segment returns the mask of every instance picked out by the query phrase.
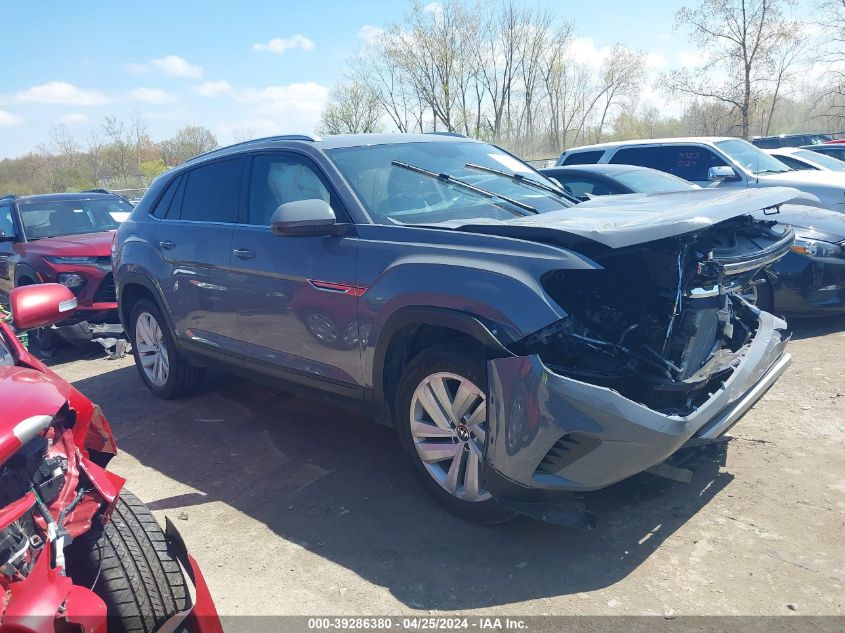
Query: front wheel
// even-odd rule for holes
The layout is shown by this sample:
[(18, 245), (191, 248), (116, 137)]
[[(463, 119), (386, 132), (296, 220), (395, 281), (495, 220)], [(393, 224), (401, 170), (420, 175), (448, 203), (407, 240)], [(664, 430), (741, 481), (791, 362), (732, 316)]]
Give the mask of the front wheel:
[(480, 523), (496, 523), (511, 519), (514, 514), (500, 506), (484, 487), (483, 466), (488, 428), (487, 421), (486, 374), (484, 360), (479, 349), (469, 346), (445, 344), (426, 350), (412, 360), (404, 372), (397, 391), (396, 408), (397, 431), (422, 483), (437, 500), (458, 516)]
[(194, 390), (202, 377), (202, 369), (191, 366), (181, 354), (158, 306), (146, 298), (135, 303), (131, 311), (129, 336), (131, 340), (134, 359), (140, 375), (145, 384), (155, 395), (166, 399), (179, 397), (188, 394)]
[(166, 537), (146, 505), (131, 493), (123, 490), (116, 504), (110, 522), (96, 540), (84, 537), (72, 545), (73, 550), (69, 559), (69, 570), (76, 583), (91, 586), (107, 605), (108, 633), (149, 633), (156, 630), (171, 616), (190, 607), (190, 595), (180, 564), (167, 548)]

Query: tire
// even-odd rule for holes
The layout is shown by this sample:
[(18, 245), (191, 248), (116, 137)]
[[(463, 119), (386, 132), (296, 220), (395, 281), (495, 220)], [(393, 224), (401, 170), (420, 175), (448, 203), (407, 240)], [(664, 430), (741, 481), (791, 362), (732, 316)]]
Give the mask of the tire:
[[(464, 519), (483, 524), (500, 523), (516, 515), (499, 505), (483, 488), (482, 467), (487, 435), (486, 418), (487, 387), (485, 362), (479, 347), (454, 343), (432, 347), (413, 358), (404, 371), (399, 384), (395, 404), (396, 426), (400, 441), (424, 487), (448, 510)], [(430, 413), (437, 405), (432, 398), (443, 404), (439, 415)], [(442, 414), (447, 407), (454, 413)]]
[[(162, 399), (171, 399), (188, 395), (194, 391), (202, 379), (205, 370), (190, 365), (180, 352), (173, 336), (158, 306), (151, 300), (144, 298), (135, 303), (132, 307), (129, 325), (129, 335), (136, 366), (142, 379), (150, 391)], [(143, 326), (138, 325), (143, 318)]]
[(190, 594), (180, 564), (168, 551), (164, 533), (145, 504), (131, 493), (123, 490), (117, 503), (110, 522), (102, 531), (99, 538), (84, 538), (73, 544), (68, 561), (71, 575), (75, 583), (90, 587), (103, 599), (107, 607), (109, 633), (151, 633), (175, 613), (188, 609), (191, 605)]

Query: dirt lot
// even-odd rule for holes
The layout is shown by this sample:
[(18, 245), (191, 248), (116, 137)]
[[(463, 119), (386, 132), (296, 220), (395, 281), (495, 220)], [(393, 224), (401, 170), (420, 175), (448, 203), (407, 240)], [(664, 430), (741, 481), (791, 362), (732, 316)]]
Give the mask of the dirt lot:
[(424, 494), (398, 450), (392, 431), (341, 410), (226, 377), (215, 377), (201, 395), (188, 400), (165, 402), (153, 398), (143, 386), (131, 360), (57, 359), (54, 368), (102, 406), (114, 427), (122, 453), (112, 466), (163, 521), (165, 514), (174, 519), (204, 570), (221, 614), (392, 614), (465, 610), (488, 614), (633, 614), (845, 614), (845, 318), (798, 325), (791, 349), (795, 364), (732, 431), (733, 440), (721, 450), (702, 452), (692, 464), (696, 474), (691, 486), (643, 476), (589, 496), (590, 507), (600, 514), (600, 526), (590, 533), (521, 519), (497, 527), (477, 527), (449, 516)]

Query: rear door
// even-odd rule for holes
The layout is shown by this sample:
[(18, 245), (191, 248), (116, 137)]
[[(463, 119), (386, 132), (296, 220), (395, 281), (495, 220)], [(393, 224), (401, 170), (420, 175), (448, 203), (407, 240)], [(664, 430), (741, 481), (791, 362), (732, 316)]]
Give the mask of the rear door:
[(164, 280), (162, 289), (178, 337), (189, 340), (202, 347), (237, 353), (239, 332), (236, 307), (229, 291), (232, 232), (240, 211), (246, 160), (238, 157), (204, 164), (183, 174), (164, 194), (154, 214), (160, 221), (155, 228), (153, 244), (166, 268), (166, 274), (156, 276)]
[(347, 235), (284, 237), (272, 233), (269, 225), (272, 214), (281, 203), (314, 198), (323, 199), (331, 205), (339, 223), (349, 223), (349, 218), (338, 197), (317, 165), (306, 156), (293, 152), (256, 154), (252, 159), (245, 215), (235, 229), (232, 245), (233, 303), (237, 305), (240, 333), (246, 354), (272, 368), (357, 388), (362, 382), (356, 277), (356, 257), (358, 240), (350, 223)]

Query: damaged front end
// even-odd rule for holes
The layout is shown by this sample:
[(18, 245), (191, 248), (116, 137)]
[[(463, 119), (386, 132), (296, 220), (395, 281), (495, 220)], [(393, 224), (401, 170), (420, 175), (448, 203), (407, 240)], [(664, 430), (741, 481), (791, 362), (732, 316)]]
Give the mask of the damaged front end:
[(541, 281), (546, 292), (568, 315), (510, 346), (514, 356), (489, 361), (490, 429), (487, 451), (487, 489), (502, 500), (517, 502), (537, 498), (537, 492), (593, 490), (603, 488), (662, 462), (693, 437), (716, 438), (726, 432), (788, 366), (786, 323), (748, 304), (741, 294), (761, 268), (787, 254), (794, 240), (792, 232), (774, 233), (768, 224), (742, 215), (696, 232), (618, 249), (595, 246), (587, 255), (603, 268), (599, 270), (560, 270), (548, 272)]

